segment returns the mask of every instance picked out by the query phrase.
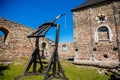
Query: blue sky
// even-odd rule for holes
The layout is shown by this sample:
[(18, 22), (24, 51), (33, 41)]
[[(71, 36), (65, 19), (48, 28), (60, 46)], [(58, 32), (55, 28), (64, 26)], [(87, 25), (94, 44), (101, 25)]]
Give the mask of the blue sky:
[[(73, 42), (73, 19), (71, 9), (72, 9), (78, 6), (84, 2), (86, 0), (0, 0), (0, 17), (7, 18), (5, 19), (11, 20), (18, 23), (22, 24), (31, 28), (36, 29), (38, 28), (38, 26), (45, 22), (49, 22), (51, 21), (57, 16), (61, 14), (65, 13), (67, 14), (66, 19), (66, 23), (65, 21), (65, 17), (61, 17), (60, 19), (55, 22), (58, 24), (60, 24), (61, 29), (60, 30), (60, 39), (59, 37), (60, 42)], [(53, 33), (55, 29), (52, 29), (48, 32), (47, 37), (51, 39), (55, 38)], [(66, 28), (65, 30), (65, 26), (66, 24)]]

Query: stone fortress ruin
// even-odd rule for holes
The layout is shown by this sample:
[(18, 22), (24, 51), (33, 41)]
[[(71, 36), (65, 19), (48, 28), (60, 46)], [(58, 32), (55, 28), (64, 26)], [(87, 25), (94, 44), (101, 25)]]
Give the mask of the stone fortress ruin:
[[(74, 43), (59, 43), (58, 53), (59, 53), (60, 58), (65, 59), (74, 58), (74, 63), (79, 64), (97, 65), (104, 66), (115, 66), (119, 65), (120, 57), (120, 4), (119, 6), (120, 2), (119, 0), (87, 0), (86, 2), (76, 8), (72, 9), (74, 25), (74, 30), (73, 28), (74, 34)], [(1, 35), (0, 38), (0, 58), (1, 62), (3, 60), (10, 61), (14, 60), (18, 58), (22, 58), (29, 57), (31, 54), (33, 50), (34, 42), (35, 41), (34, 39), (30, 39), (30, 41), (27, 37), (28, 35), (35, 31), (35, 30), (25, 26), (3, 18), (0, 18), (0, 31), (5, 35)], [(47, 38), (41, 38), (40, 41), (40, 48), (42, 51), (44, 46), (45, 47), (44, 52), (45, 53), (44, 56), (49, 58), (52, 53), (52, 50), (54, 46), (54, 42)]]
[[(34, 30), (30, 28), (25, 26), (11, 21), (3, 18), (0, 18), (0, 29), (1, 33), (2, 33), (4, 34), (0, 36), (0, 60), (4, 60), (8, 61), (10, 60), (14, 60), (18, 58), (22, 58), (29, 57), (31, 54), (34, 48), (34, 41), (36, 40), (27, 38), (27, 36), (36, 30)], [(51, 56), (54, 45), (54, 42), (51, 40), (47, 38), (40, 38), (40, 48), (41, 52), (40, 53), (46, 57), (50, 57)], [(61, 43), (59, 44), (59, 48), (60, 58), (68, 59), (66, 58), (70, 57), (73, 57), (73, 47), (72, 43)], [(43, 50), (43, 46), (44, 48), (44, 54), (42, 54)]]

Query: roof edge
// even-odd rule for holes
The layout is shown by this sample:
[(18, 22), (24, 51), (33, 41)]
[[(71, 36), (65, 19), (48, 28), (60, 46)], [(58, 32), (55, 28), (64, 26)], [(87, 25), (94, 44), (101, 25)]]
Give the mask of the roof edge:
[(73, 12), (77, 10), (91, 6), (101, 3), (105, 2), (106, 1), (120, 1), (118, 0), (87, 0), (87, 1), (82, 4), (81, 4), (77, 7), (72, 9), (71, 11)]

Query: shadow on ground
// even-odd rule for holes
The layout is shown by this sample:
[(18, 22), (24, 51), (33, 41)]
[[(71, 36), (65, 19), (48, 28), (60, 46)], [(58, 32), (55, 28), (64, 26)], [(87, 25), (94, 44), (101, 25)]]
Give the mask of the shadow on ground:
[(108, 80), (120, 80), (120, 76), (114, 75), (116, 74), (111, 74), (110, 79)]
[(2, 73), (5, 69), (6, 70), (10, 67), (8, 66), (0, 65), (0, 76), (5, 75)]

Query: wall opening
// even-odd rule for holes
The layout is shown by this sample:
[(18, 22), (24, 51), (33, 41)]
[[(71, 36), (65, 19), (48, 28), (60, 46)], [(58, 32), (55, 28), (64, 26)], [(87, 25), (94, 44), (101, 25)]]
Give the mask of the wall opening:
[(0, 41), (4, 42), (4, 44), (8, 35), (8, 30), (4, 28), (0, 27)]
[(112, 38), (113, 36), (112, 31), (109, 26), (106, 25), (102, 25), (100, 26), (96, 29), (95, 36), (95, 43), (98, 43), (98, 41), (107, 41), (112, 42)]
[(44, 41), (42, 44), (42, 56), (41, 56), (44, 60), (45, 58), (45, 53), (46, 43)]
[(108, 58), (108, 55), (106, 54), (102, 55), (105, 57), (103, 58)]
[(0, 29), (0, 43), (4, 43), (4, 39), (5, 35)]
[(107, 19), (107, 17), (103, 14), (102, 13), (98, 14), (98, 16), (96, 18), (98, 21), (99, 22), (101, 23), (106, 21)]
[(62, 45), (62, 51), (67, 51), (67, 47), (64, 43), (64, 45)]
[(45, 49), (46, 47), (46, 43), (44, 41), (42, 44), (42, 48)]
[(103, 26), (99, 28), (98, 29), (98, 39), (101, 40), (109, 40), (109, 31), (107, 27)]

